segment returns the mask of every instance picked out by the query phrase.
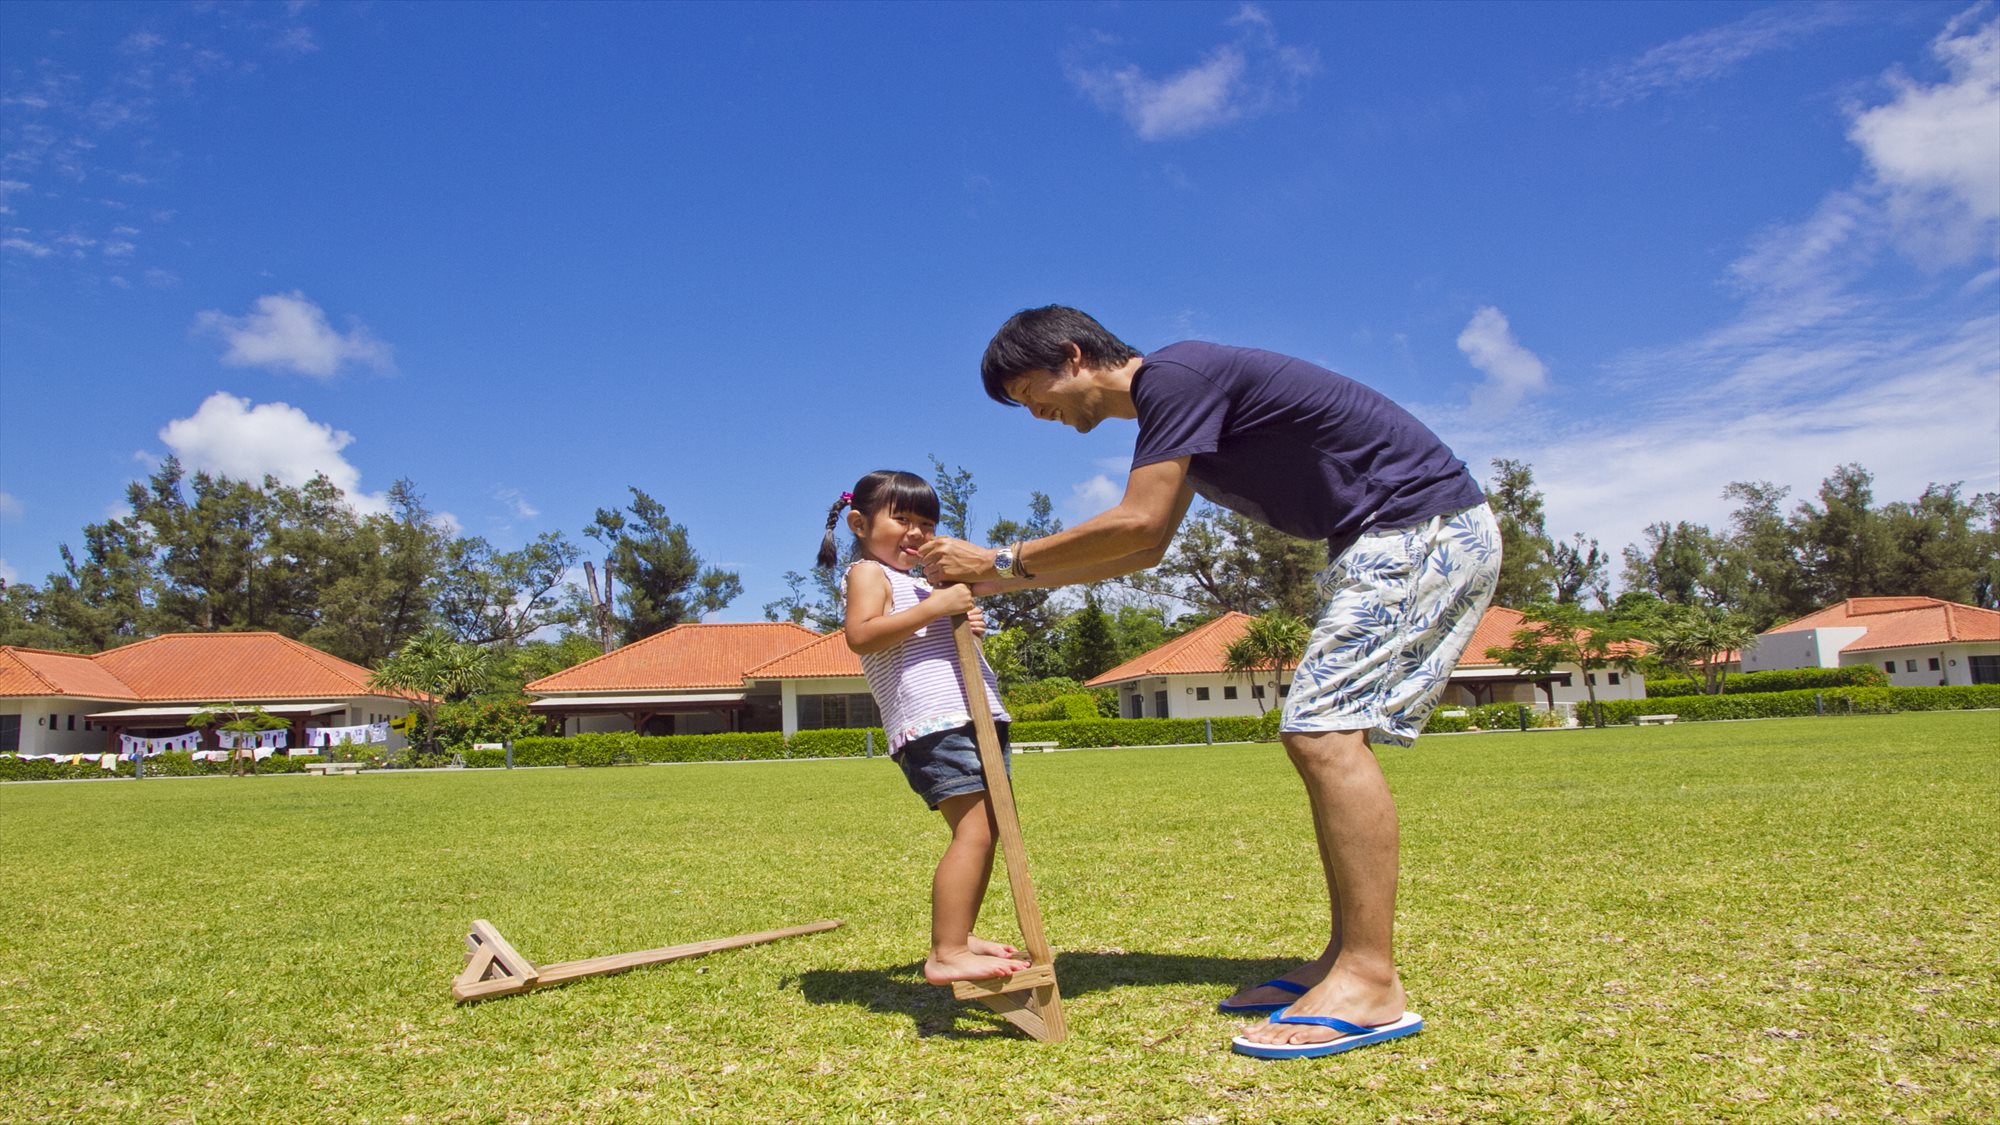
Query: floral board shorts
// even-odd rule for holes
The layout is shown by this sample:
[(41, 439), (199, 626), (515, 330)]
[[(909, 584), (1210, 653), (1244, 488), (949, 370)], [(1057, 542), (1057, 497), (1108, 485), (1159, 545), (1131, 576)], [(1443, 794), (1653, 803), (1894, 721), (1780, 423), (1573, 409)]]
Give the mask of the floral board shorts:
[(1293, 677), (1280, 726), (1281, 731), (1307, 733), (1366, 730), (1373, 741), (1411, 746), (1429, 717), (1490, 602), (1500, 570), (1502, 537), (1490, 508), (1483, 504), (1420, 524), (1365, 534), (1318, 576), (1319, 590), (1328, 600)]
[[(973, 727), (968, 725), (928, 734), (905, 743), (895, 755), (911, 788), (933, 809), (950, 797), (983, 791), (987, 788)], [(995, 721), (1004, 766), (1011, 777), (1011, 760), (1007, 721)]]

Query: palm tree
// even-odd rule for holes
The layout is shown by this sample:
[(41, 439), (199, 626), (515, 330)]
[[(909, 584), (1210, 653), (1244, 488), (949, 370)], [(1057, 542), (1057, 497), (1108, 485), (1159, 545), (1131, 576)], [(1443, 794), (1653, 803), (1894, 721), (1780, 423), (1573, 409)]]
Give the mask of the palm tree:
[(381, 662), (371, 675), (370, 686), (406, 695), (423, 719), (426, 749), (434, 750), (436, 709), (440, 703), (466, 700), (486, 689), (492, 678), (491, 652), (474, 645), (457, 642), (447, 630), (434, 626), (409, 639), (398, 652)]
[[(1242, 636), (1225, 648), (1224, 663), (1229, 671), (1254, 678), (1258, 671), (1270, 671), (1274, 677), (1285, 669), (1296, 667), (1310, 639), (1311, 627), (1303, 620), (1280, 611), (1274, 611), (1253, 619)], [(1267, 709), (1266, 700), (1253, 691), (1261, 713)]]

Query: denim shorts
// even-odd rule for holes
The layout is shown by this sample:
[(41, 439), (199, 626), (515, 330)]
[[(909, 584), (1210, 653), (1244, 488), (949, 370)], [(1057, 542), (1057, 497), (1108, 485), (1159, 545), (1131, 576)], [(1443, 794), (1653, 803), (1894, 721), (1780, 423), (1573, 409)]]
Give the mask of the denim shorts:
[[(973, 727), (969, 725), (925, 735), (904, 744), (895, 755), (912, 790), (934, 810), (947, 798), (984, 791), (986, 786)], [(1005, 769), (1011, 778), (1011, 762), (1007, 721), (995, 721)]]
[(1492, 598), (1501, 562), (1500, 533), (1489, 507), (1483, 504), (1418, 525), (1364, 535), (1320, 576), (1320, 591), (1329, 600), (1294, 674), (1280, 728), (1284, 732), (1369, 731), (1369, 740), (1409, 746), (1421, 731)]

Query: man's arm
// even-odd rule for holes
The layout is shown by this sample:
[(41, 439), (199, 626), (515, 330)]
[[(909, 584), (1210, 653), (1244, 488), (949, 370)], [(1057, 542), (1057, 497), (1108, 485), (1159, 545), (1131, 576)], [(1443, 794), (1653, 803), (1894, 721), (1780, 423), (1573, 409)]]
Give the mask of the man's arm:
[(1194, 495), (1187, 473), (1189, 459), (1184, 457), (1136, 468), (1129, 477), (1126, 492), (1117, 506), (1075, 527), (1022, 544), (1019, 561), (1035, 577), (1027, 580), (997, 579), (993, 563), (996, 548), (983, 548), (957, 539), (933, 539), (922, 547), (926, 573), (932, 580), (979, 581), (981, 594), (1036, 587), (1052, 587), (1118, 576), (1155, 566), (1165, 555)]

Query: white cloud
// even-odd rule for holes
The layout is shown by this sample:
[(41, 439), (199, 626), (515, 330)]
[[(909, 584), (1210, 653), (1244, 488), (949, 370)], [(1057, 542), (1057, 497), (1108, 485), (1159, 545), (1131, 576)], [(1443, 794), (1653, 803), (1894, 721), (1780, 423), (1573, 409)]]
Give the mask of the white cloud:
[(508, 487), (500, 487), (493, 492), (493, 497), (500, 502), (514, 517), (524, 519), (532, 518), (540, 515), (540, 511), (531, 505), (519, 489)]
[(1848, 137), (1862, 150), (1904, 251), (1922, 262), (1953, 264), (1994, 249), (1996, 222), (2000, 222), (2000, 19), (1967, 31), (1969, 12), (1954, 19), (1932, 43), (1932, 51), (1949, 75), (1945, 81), (1927, 86), (1894, 71), (1886, 79), (1897, 94), (1889, 103), (1854, 112)]
[[(1294, 103), (1302, 83), (1319, 67), (1315, 50), (1279, 44), (1269, 15), (1255, 5), (1244, 4), (1226, 24), (1237, 29), (1235, 38), (1208, 51), (1198, 63), (1162, 78), (1151, 78), (1135, 63), (1087, 62), (1075, 55), (1064, 66), (1070, 81), (1106, 111), (1119, 113), (1142, 140), (1159, 140), (1196, 133)], [(1101, 35), (1093, 47), (1108, 46)]]
[(1108, 475), (1100, 473), (1085, 481), (1073, 485), (1063, 515), (1067, 522), (1076, 523), (1097, 515), (1115, 506), (1123, 498), (1124, 486), (1123, 481), (1115, 481)]
[(0, 248), (18, 253), (26, 254), (34, 258), (47, 258), (55, 252), (49, 247), (31, 240), (18, 237), (0, 238)]
[(1750, 59), (1766, 53), (1791, 48), (1827, 28), (1847, 21), (1851, 14), (1836, 5), (1785, 6), (1761, 10), (1741, 19), (1651, 48), (1634, 59), (1584, 73), (1581, 78), (1581, 101), (1613, 107), (1660, 93), (1697, 86), (1724, 77)]
[(360, 492), (360, 472), (342, 453), (354, 440), (353, 435), (309, 418), (302, 410), (280, 402), (252, 405), (250, 400), (219, 391), (207, 398), (192, 416), (170, 421), (158, 434), (189, 471), (203, 471), (249, 482), (259, 482), (267, 474), (288, 485), (299, 486), (322, 473), (346, 495), (350, 505), (364, 514), (388, 511), (386, 495)]
[(11, 585), (18, 583), (19, 579), (18, 573), (15, 568), (8, 564), (4, 557), (0, 557), (0, 584)]
[(219, 335), (229, 345), (222, 362), (231, 365), (286, 369), (318, 378), (331, 378), (344, 364), (357, 364), (383, 371), (393, 370), (392, 347), (372, 337), (365, 325), (350, 317), (350, 330), (344, 335), (331, 327), (324, 312), (299, 292), (259, 296), (251, 313), (236, 318), (211, 309), (198, 314), (194, 327), (198, 333)]
[(11, 519), (20, 517), (24, 511), (24, 507), (20, 500), (10, 493), (0, 491), (0, 519)]
[(1547, 367), (1541, 359), (1517, 341), (1505, 315), (1494, 306), (1479, 308), (1457, 338), (1457, 346), (1472, 365), (1488, 376), (1475, 393), (1475, 401), (1484, 409), (1511, 410), (1525, 395), (1547, 389)]

